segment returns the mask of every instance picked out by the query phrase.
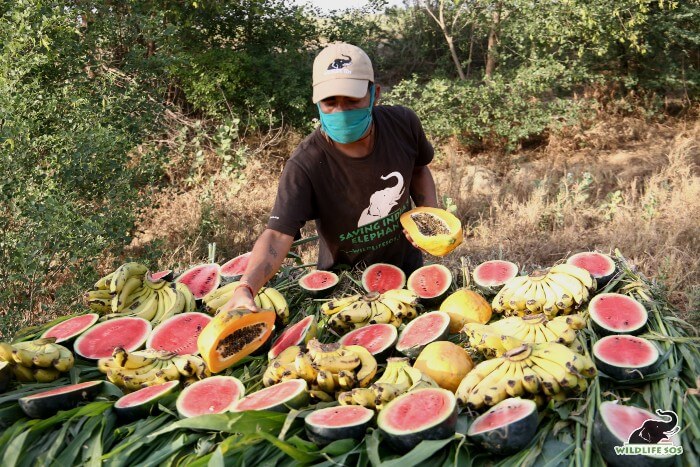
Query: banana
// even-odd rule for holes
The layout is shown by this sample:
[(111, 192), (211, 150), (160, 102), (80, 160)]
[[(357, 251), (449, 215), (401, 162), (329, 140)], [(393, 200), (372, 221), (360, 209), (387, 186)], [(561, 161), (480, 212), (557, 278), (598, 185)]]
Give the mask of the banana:
[(93, 300), (109, 300), (111, 304), (112, 295), (110, 291), (106, 289), (99, 289), (97, 290), (90, 290), (86, 292), (84, 297), (87, 303)]
[(59, 350), (59, 357), (52, 362), (54, 368), (61, 372), (66, 372), (70, 370), (74, 365), (74, 357), (72, 352), (67, 348), (61, 345), (56, 344)]
[(268, 365), (263, 374), (262, 378), (263, 386), (267, 387), (271, 386), (280, 382), (275, 369), (272, 365)]
[(377, 379), (376, 383), (395, 383), (398, 376), (398, 369), (403, 365), (409, 366), (409, 358), (391, 357), (387, 359), (387, 364), (385, 369), (381, 376)]
[(105, 290), (109, 291), (110, 283), (111, 280), (114, 275), (114, 271), (102, 277), (94, 284), (93, 288), (96, 289)]
[(376, 394), (372, 389), (368, 388), (354, 388), (350, 393), (352, 397), (352, 401), (353, 405), (358, 405), (363, 406), (367, 408), (374, 409), (376, 408), (375, 399), (376, 401)]
[(0, 342), (0, 361), (14, 362), (14, 360), (12, 356), (12, 345), (6, 342)]
[(358, 300), (362, 297), (360, 294), (356, 294), (348, 296), (337, 299), (333, 299), (326, 302), (322, 304), (320, 308), (323, 313), (327, 315), (332, 315), (339, 312), (342, 309), (354, 302)]
[[(225, 305), (233, 296), (233, 291), (229, 292), (210, 299), (204, 302), (210, 312), (215, 312)], [(257, 295), (254, 299), (256, 306), (260, 307), (260, 299)]]
[(492, 302), (493, 304), (493, 308), (502, 312), (510, 310), (509, 303), (513, 293), (530, 280), (526, 274), (522, 276), (517, 276), (508, 281), (501, 289), (494, 298)]
[(205, 295), (202, 299), (206, 304), (211, 300), (219, 298), (222, 295), (227, 295), (231, 296), (235, 289), (241, 281), (233, 281), (212, 291)]
[(531, 358), (533, 363), (540, 368), (550, 374), (552, 374), (562, 388), (567, 388), (576, 386), (577, 380), (577, 376), (574, 374), (568, 371), (567, 367), (546, 359), (533, 355)]
[(503, 378), (485, 389), (483, 396), (484, 404), (487, 406), (492, 406), (504, 400), (508, 397), (507, 389), (509, 380), (513, 379), (515, 372), (515, 363), (511, 362), (508, 362), (508, 367)]
[(486, 377), (484, 378), (470, 390), (466, 397), (465, 404), (468, 408), (477, 409), (482, 408), (486, 403), (485, 397), (487, 393), (492, 397), (490, 388), (495, 387), (503, 380), (509, 368), (509, 362), (504, 359), (500, 359), (500, 366), (494, 371)]
[(411, 385), (407, 391), (412, 391), (416, 389), (432, 387), (438, 387), (438, 384), (429, 376), (425, 374), (418, 369), (410, 366), (406, 366), (401, 370), (409, 375), (411, 381)]
[(157, 302), (156, 313), (151, 321), (151, 322), (156, 323), (160, 322), (163, 317), (170, 308), (171, 308), (176, 297), (175, 297), (169, 293), (173, 290), (169, 287), (165, 287), (155, 292), (157, 297)]
[(260, 308), (264, 310), (269, 310), (274, 311), (274, 306), (269, 296), (262, 292), (267, 288), (263, 287), (258, 291), (257, 297), (260, 301)]
[(547, 278), (540, 282), (540, 286), (543, 291), (544, 295), (544, 301), (542, 305), (542, 311), (548, 316), (554, 316), (558, 313), (557, 301), (557, 297)]
[(342, 370), (353, 370), (362, 364), (359, 356), (354, 353), (342, 348), (334, 352), (322, 353), (313, 358), (313, 363), (320, 369), (326, 370), (333, 373), (337, 373)]
[(333, 376), (330, 372), (326, 370), (320, 369), (317, 374), (316, 382), (321, 390), (329, 394), (335, 394), (335, 382)]
[(192, 365), (188, 359), (183, 356), (178, 355), (173, 357), (172, 363), (176, 368), (181, 376), (186, 377), (193, 377), (196, 373), (196, 368)]
[(60, 352), (59, 348), (55, 343), (55, 337), (49, 340), (41, 339), (36, 340), (32, 343), (36, 348), (32, 361), (35, 366), (45, 368), (53, 367), (53, 362), (60, 357)]
[(516, 397), (522, 395), (525, 391), (523, 384), (524, 375), (522, 366), (522, 362), (510, 362), (513, 369), (506, 381), (506, 385), (505, 389), (508, 395), (512, 397)]
[(207, 367), (205, 361), (201, 357), (194, 355), (183, 355), (189, 362), (191, 366), (195, 368), (194, 376), (198, 379), (203, 379), (212, 375)]
[(555, 305), (558, 311), (566, 309), (573, 306), (575, 302), (572, 295), (560, 285), (556, 281), (555, 282), (549, 274), (545, 280), (545, 284), (551, 289), (555, 296)]
[(143, 276), (143, 285), (148, 288), (152, 290), (158, 290), (170, 284), (170, 282), (164, 279), (153, 280), (151, 275), (152, 274), (148, 273)]
[(52, 382), (58, 379), (62, 375), (59, 371), (54, 368), (32, 368), (33, 376), (34, 380), (40, 383), (47, 383)]
[(374, 302), (370, 303), (363, 300), (354, 302), (337, 313), (338, 318), (348, 323), (367, 323), (370, 319), (372, 315)]
[(510, 297), (508, 304), (510, 311), (516, 313), (519, 311), (526, 309), (526, 303), (529, 299), (530, 289), (536, 286), (536, 283), (531, 281), (528, 276), (528, 280), (523, 282), (518, 288), (514, 290)]
[(377, 300), (370, 303), (370, 315), (368, 318), (367, 323), (370, 324), (382, 323), (386, 324), (391, 322), (394, 316), (401, 318), (398, 314), (393, 313), (392, 309), (383, 301)]
[(297, 374), (303, 379), (310, 383), (316, 380), (317, 376), (317, 371), (313, 364), (312, 360), (308, 353), (299, 352), (296, 356), (294, 361)]
[(338, 316), (338, 312), (329, 318), (327, 322), (328, 326), (334, 331), (339, 334), (342, 334), (352, 329), (349, 323), (345, 322), (342, 318)]
[(195, 297), (187, 286), (182, 283), (178, 282), (174, 284), (177, 291), (182, 294), (185, 300), (184, 312), (192, 312), (196, 311), (197, 306)]
[(148, 270), (144, 265), (134, 262), (130, 262), (122, 265), (115, 270), (110, 282), (110, 291), (115, 294), (121, 291), (129, 278), (137, 276), (144, 276)]
[(386, 314), (385, 308), (389, 310), (389, 312), (401, 320), (408, 313), (408, 305), (400, 300), (388, 297), (381, 297), (378, 302), (386, 307), (384, 308), (377, 307), (377, 311), (382, 313), (381, 315), (373, 317), (373, 320), (378, 323), (388, 323), (392, 318)]
[[(579, 314), (571, 314), (573, 315), (563, 316), (557, 319), (567, 322), (566, 323), (571, 329), (578, 330), (582, 329), (586, 326), (586, 322), (584, 318)], [(558, 321), (555, 318), (554, 321)]]
[(87, 302), (87, 306), (92, 310), (100, 314), (106, 314), (112, 312), (111, 304), (111, 300), (103, 299), (95, 299)]
[(280, 291), (272, 287), (268, 287), (263, 290), (264, 295), (266, 295), (270, 300), (272, 304), (274, 310), (279, 318), (285, 323), (289, 320), (290, 316), (290, 310), (287, 302), (285, 298)]
[(550, 272), (549, 276), (551, 281), (555, 282), (565, 290), (567, 295), (570, 295), (573, 299), (576, 305), (580, 305), (586, 301), (588, 297), (588, 290), (582, 283), (572, 276), (567, 274)]
[(510, 317), (506, 317), (494, 322), (489, 324), (492, 328), (497, 330), (501, 334), (506, 335), (510, 335), (516, 337), (516, 333), (523, 329), (523, 320), (515, 315)]
[(539, 380), (540, 389), (544, 394), (548, 396), (552, 396), (556, 394), (561, 391), (561, 388), (555, 377), (542, 369), (539, 366), (532, 364), (529, 368), (536, 374)]
[(22, 382), (31, 382), (35, 381), (34, 376), (32, 369), (21, 364), (11, 365), (11, 370), (14, 376), (17, 381)]
[(521, 362), (521, 368), (523, 376), (522, 379), (522, 385), (524, 390), (529, 393), (534, 395), (540, 393), (540, 387), (541, 381), (539, 375), (532, 370), (530, 364), (525, 364), (525, 362)]
[(143, 292), (143, 281), (141, 277), (137, 276), (133, 276), (128, 278), (120, 291), (114, 296), (112, 304), (115, 305), (114, 299), (116, 299), (116, 308), (113, 308), (113, 311), (117, 312), (121, 310), (132, 302), (139, 292)]
[(335, 400), (332, 394), (329, 394), (321, 390), (315, 390), (311, 389), (313, 390), (309, 390), (309, 394), (312, 399), (317, 399), (322, 402), (332, 402)]
[(162, 366), (159, 375), (169, 381), (179, 380), (181, 375), (177, 367), (172, 360), (167, 360)]
[(338, 372), (338, 384), (341, 389), (348, 390), (352, 389), (355, 386), (356, 382), (355, 374), (351, 371), (346, 370), (342, 370)]
[(18, 364), (27, 368), (30, 368), (34, 366), (33, 361), (34, 356), (36, 352), (36, 346), (33, 346), (31, 341), (26, 341), (24, 342), (20, 342), (12, 345), (12, 352), (13, 360)]
[(561, 263), (554, 266), (550, 269), (550, 272), (561, 273), (567, 274), (575, 278), (585, 286), (590, 291), (595, 291), (597, 287), (596, 281), (587, 270), (567, 263)]
[(167, 293), (173, 292), (172, 293), (171, 297), (174, 297), (170, 308), (166, 310), (162, 317), (158, 320), (154, 319), (153, 323), (157, 325), (158, 324), (168, 319), (176, 314), (182, 313), (184, 311), (186, 303), (186, 298), (184, 294), (179, 290), (168, 287), (169, 288), (164, 289), (169, 291)]
[(155, 355), (137, 351), (129, 353), (122, 348), (118, 347), (113, 351), (113, 357), (119, 366), (128, 370), (134, 370), (154, 363), (157, 359)]
[(272, 363), (276, 361), (283, 363), (294, 363), (297, 355), (302, 352), (301, 346), (290, 346), (285, 349), (274, 359)]
[(375, 394), (375, 400), (374, 400), (376, 408), (380, 410), (389, 402), (404, 393), (408, 389), (396, 384), (386, 383), (376, 383), (371, 386), (371, 388)]
[(150, 291), (147, 295), (142, 298), (143, 302), (139, 303), (139, 305), (132, 311), (127, 314), (130, 316), (139, 317), (149, 321), (158, 322), (153, 321), (156, 316), (158, 312), (158, 306), (159, 298), (158, 294), (154, 291)]
[(377, 370), (377, 362), (373, 355), (364, 347), (357, 345), (353, 345), (347, 346), (345, 348), (359, 357), (361, 363), (360, 367), (356, 372), (357, 385), (360, 387), (367, 387), (376, 374)]

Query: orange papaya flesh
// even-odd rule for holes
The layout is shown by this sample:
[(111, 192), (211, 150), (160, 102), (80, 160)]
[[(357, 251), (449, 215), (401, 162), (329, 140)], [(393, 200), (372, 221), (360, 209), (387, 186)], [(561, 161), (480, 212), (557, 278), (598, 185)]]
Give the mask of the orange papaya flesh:
[(427, 207), (418, 207), (402, 214), (399, 219), (403, 227), (419, 247), (431, 254), (437, 256), (444, 256), (456, 248), (462, 242), (463, 234), (461, 223), (457, 217), (443, 209)]
[(262, 346), (270, 337), (277, 314), (271, 310), (264, 310), (255, 312), (245, 309), (234, 309), (219, 313), (207, 324), (198, 337), (198, 351), (212, 373), (218, 373), (233, 365)]

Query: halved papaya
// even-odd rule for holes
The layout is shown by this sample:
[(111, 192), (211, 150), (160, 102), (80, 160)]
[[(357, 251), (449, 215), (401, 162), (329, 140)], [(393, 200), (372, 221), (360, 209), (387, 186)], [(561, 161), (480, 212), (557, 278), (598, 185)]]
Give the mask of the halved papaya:
[(435, 256), (444, 256), (456, 248), (463, 241), (463, 233), (461, 223), (457, 217), (443, 209), (427, 207), (418, 207), (404, 213), (400, 216), (400, 222), (405, 230), (409, 233), (415, 244), (427, 252)]
[(217, 373), (233, 365), (262, 346), (269, 338), (273, 328), (277, 313), (271, 310), (252, 312), (247, 309), (234, 309), (220, 312), (207, 324), (200, 334), (197, 341), (199, 353), (212, 373)]

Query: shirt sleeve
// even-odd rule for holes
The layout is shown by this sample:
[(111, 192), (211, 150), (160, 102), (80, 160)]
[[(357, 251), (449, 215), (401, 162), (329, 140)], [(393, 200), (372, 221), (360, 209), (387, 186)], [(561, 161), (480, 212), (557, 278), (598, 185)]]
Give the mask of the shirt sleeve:
[(412, 131), (416, 141), (416, 145), (418, 152), (415, 162), (415, 166), (424, 166), (429, 164), (433, 160), (434, 154), (434, 149), (432, 145), (428, 140), (426, 136), (419, 118), (412, 109), (407, 109)]
[(297, 235), (305, 222), (315, 218), (313, 195), (313, 188), (309, 177), (292, 157), (286, 164), (280, 179), (274, 206), (267, 224), (267, 228), (292, 236)]

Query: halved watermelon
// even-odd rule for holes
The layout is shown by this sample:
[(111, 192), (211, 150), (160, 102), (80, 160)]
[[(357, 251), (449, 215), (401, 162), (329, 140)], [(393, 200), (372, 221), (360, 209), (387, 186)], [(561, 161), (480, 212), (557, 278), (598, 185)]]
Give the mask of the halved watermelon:
[(383, 293), (389, 290), (396, 289), (400, 289), (404, 287), (406, 280), (405, 273), (398, 267), (391, 264), (381, 263), (376, 263), (366, 268), (363, 272), (361, 279), (362, 285), (367, 292), (376, 292)]
[(364, 407), (355, 405), (342, 405), (340, 406), (328, 407), (316, 410), (307, 415), (305, 419), (305, 430), (309, 439), (318, 446), (323, 446), (340, 439), (346, 439), (350, 438), (360, 440), (364, 437), (367, 429), (371, 424), (375, 414), (374, 411)]
[(380, 412), (377, 419), (377, 425), (383, 431), (390, 446), (401, 453), (409, 451), (419, 444), (423, 440), (433, 440), (450, 438), (454, 436), (457, 422), (457, 406), (455, 395), (448, 390), (440, 388), (426, 388), (415, 390), (405, 393), (388, 403)]
[(81, 402), (93, 400), (101, 390), (102, 381), (90, 381), (57, 388), (23, 397), (18, 400), (19, 405), (26, 415), (32, 418), (46, 418), (51, 416), (62, 410), (68, 410), (77, 407)]
[(596, 281), (599, 290), (604, 286), (615, 276), (617, 269), (615, 261), (608, 255), (597, 252), (581, 252), (573, 255), (566, 260), (567, 263), (587, 270)]
[(220, 273), (222, 277), (228, 280), (238, 280), (243, 275), (251, 257), (252, 251), (244, 253), (233, 258), (228, 261), (221, 266)]
[(298, 409), (308, 404), (309, 397), (306, 380), (300, 379), (291, 379), (260, 390), (246, 396), (238, 401), (231, 410), (235, 412), (250, 410), (267, 410), (279, 412), (288, 412), (290, 408)]
[(470, 426), (467, 432), (467, 436), (492, 453), (503, 455), (521, 451), (533, 441), (538, 428), (538, 416), (537, 405), (533, 400), (517, 398), (508, 398), (495, 405), (486, 412), (475, 419)]
[(429, 264), (421, 267), (417, 269), (410, 275), (406, 284), (406, 288), (416, 293), (421, 301), (426, 304), (436, 304), (443, 300), (452, 285), (452, 274), (448, 267), (441, 264)]
[(279, 355), (282, 351), (291, 346), (303, 345), (311, 339), (315, 337), (317, 333), (317, 325), (315, 315), (310, 315), (296, 323), (287, 327), (274, 342), (268, 353), (268, 358), (271, 360)]
[(339, 282), (339, 278), (335, 273), (328, 271), (317, 270), (307, 273), (298, 280), (299, 287), (308, 295), (317, 298), (327, 297), (335, 288)]
[(146, 277), (153, 282), (162, 280), (167, 281), (172, 281), (174, 273), (172, 269), (165, 270), (154, 272), (149, 272)]
[(187, 312), (173, 316), (160, 324), (151, 332), (146, 343), (146, 348), (158, 350), (163, 350), (181, 355), (186, 354), (198, 354), (197, 342), (198, 336), (207, 324), (212, 320), (212, 316), (197, 312)]
[(201, 299), (208, 293), (219, 287), (221, 281), (220, 266), (214, 262), (207, 264), (201, 264), (186, 270), (175, 279), (175, 282), (182, 283), (187, 286), (197, 300)]
[(357, 345), (364, 347), (377, 359), (383, 358), (389, 355), (397, 340), (398, 334), (396, 327), (390, 324), (380, 323), (368, 325), (352, 331), (346, 334), (339, 339), (339, 343), (344, 346)]
[(503, 260), (489, 260), (480, 264), (473, 270), (472, 275), (474, 282), (480, 290), (489, 295), (497, 293), (507, 281), (517, 276), (519, 269), (515, 263)]
[(647, 311), (641, 303), (626, 295), (615, 293), (602, 293), (595, 296), (590, 300), (588, 308), (590, 318), (596, 330), (603, 335), (616, 334), (636, 334), (641, 333), (647, 322), (648, 316)]
[(130, 421), (145, 417), (152, 413), (157, 406), (159, 401), (166, 396), (172, 393), (175, 388), (179, 385), (179, 381), (175, 380), (160, 384), (143, 388), (129, 394), (123, 396), (116, 401), (113, 407), (118, 417), (123, 420)]
[(42, 338), (51, 337), (55, 337), (57, 343), (68, 341), (78, 336), (97, 322), (99, 315), (95, 313), (87, 313), (87, 314), (76, 316), (65, 320), (53, 326), (44, 332), (41, 336)]
[(397, 351), (409, 357), (414, 358), (418, 356), (425, 346), (433, 342), (446, 339), (449, 334), (450, 317), (447, 313), (439, 311), (433, 311), (420, 315), (405, 326), (399, 336), (396, 346)]
[(616, 380), (621, 381), (633, 379), (639, 379), (653, 372), (658, 365), (659, 357), (659, 349), (651, 342), (644, 338), (628, 335), (612, 335), (601, 338), (593, 345), (592, 352), (597, 370)]
[(123, 317), (106, 321), (93, 326), (78, 337), (74, 344), (74, 351), (83, 358), (95, 360), (112, 356), (114, 349), (120, 347), (129, 352), (140, 349), (145, 343), (152, 330), (151, 323), (145, 319), (134, 317)]
[(229, 411), (239, 400), (245, 393), (245, 388), (242, 382), (238, 379), (232, 376), (213, 376), (195, 382), (185, 388), (178, 397), (176, 403), (176, 407), (180, 416), (186, 418), (209, 414), (215, 414)]
[[(634, 450), (636, 445), (643, 445), (650, 448), (660, 443), (680, 447), (679, 436), (673, 434), (677, 426), (678, 419), (675, 413), (671, 411), (657, 410), (657, 415), (638, 407), (622, 405), (611, 401), (601, 402), (593, 427), (593, 445), (610, 465), (629, 467), (643, 467), (668, 466), (673, 465), (677, 456), (672, 454), (665, 456), (659, 454), (653, 455), (618, 455), (615, 449), (622, 447), (629, 443), (629, 448)], [(646, 427), (646, 432), (640, 431), (642, 427)], [(670, 435), (670, 441), (664, 438)]]

